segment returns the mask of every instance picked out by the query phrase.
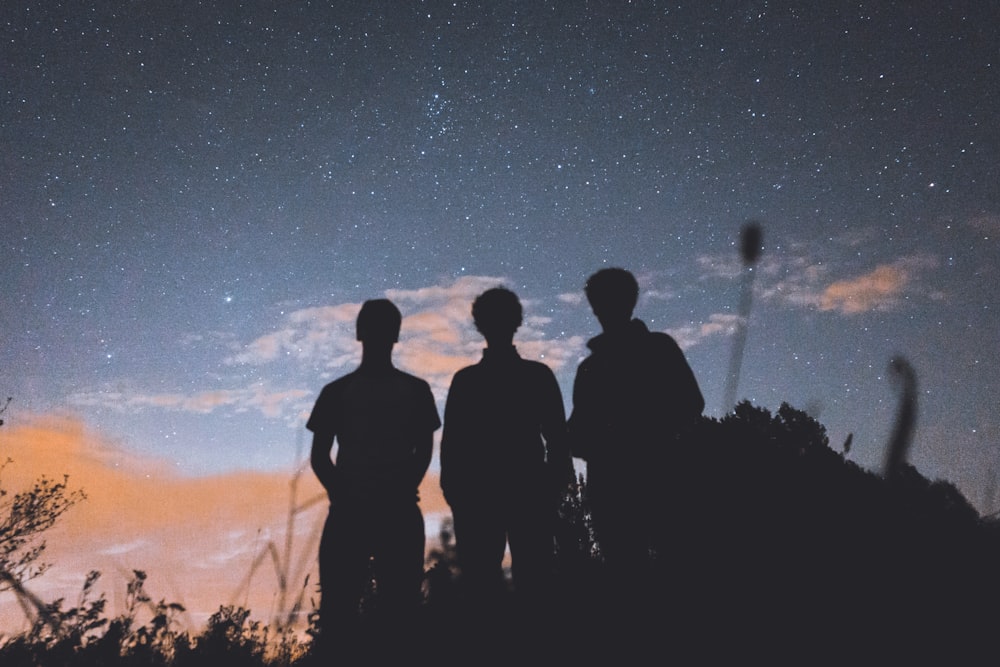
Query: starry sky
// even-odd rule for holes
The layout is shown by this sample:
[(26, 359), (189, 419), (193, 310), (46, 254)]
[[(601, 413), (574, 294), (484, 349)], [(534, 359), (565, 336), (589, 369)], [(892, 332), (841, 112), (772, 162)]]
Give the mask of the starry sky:
[(631, 269), (643, 288), (636, 315), (680, 341), (705, 393), (708, 414), (720, 417), (740, 293), (739, 229), (753, 218), (764, 231), (738, 396), (773, 410), (786, 401), (821, 419), (836, 449), (853, 432), (850, 458), (871, 469), (880, 466), (897, 398), (886, 367), (893, 356), (904, 355), (918, 372), (920, 411), (911, 460), (926, 476), (954, 481), (982, 512), (1000, 510), (995, 473), (1000, 466), (997, 262), (1000, 252), (1000, 52), (995, 7), (989, 2), (727, 2), (517, 2), (264, 2), (7, 0), (0, 11), (0, 216), (0, 393), (14, 397), (4, 426), (39, 419), (71, 421), (125, 458), (158, 461), (162, 473), (185, 479), (291, 470), (309, 444), (302, 425), (322, 385), (353, 368), (360, 357), (352, 326), (362, 300), (388, 295), (405, 315), (396, 363), (430, 381), (441, 406), (453, 371), (476, 360), (483, 344), (470, 324), (473, 296), (499, 283), (514, 289), (525, 303), (526, 321), (516, 339), (521, 355), (551, 364), (570, 408), (574, 370), (598, 328), (581, 293), (588, 274), (607, 265)]

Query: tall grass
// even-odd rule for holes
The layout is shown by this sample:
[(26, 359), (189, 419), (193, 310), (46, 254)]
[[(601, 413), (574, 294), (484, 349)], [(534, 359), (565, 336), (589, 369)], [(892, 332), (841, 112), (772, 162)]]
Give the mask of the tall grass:
[[(309, 467), (308, 457), (304, 455), (303, 441), (301, 433), (297, 437), (294, 471), (289, 484), (289, 494), (281, 549), (272, 538), (256, 552), (248, 571), (233, 596), (232, 605), (242, 596), (246, 600), (258, 570), (269, 562), (272, 567), (278, 590), (275, 606), (271, 615), (271, 623), (280, 633), (299, 624), (305, 608), (306, 598), (310, 590), (309, 570), (315, 561), (323, 525), (320, 521), (312, 527), (304, 544), (296, 551), (295, 539), (299, 520), (304, 512), (326, 500), (326, 495), (321, 493), (300, 501), (299, 496), (299, 487), (302, 476)], [(297, 587), (296, 582), (303, 582)]]

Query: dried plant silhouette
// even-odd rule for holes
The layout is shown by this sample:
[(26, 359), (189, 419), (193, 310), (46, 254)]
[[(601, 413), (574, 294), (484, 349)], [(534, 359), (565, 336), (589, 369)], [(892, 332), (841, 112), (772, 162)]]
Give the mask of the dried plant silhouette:
[(740, 237), (740, 253), (742, 264), (740, 297), (732, 350), (721, 412), (725, 415), (735, 405), (747, 337), (752, 304), (754, 277), (754, 268), (763, 250), (762, 240), (763, 232), (760, 223), (752, 221), (743, 226)]
[[(0, 415), (2, 415), (7, 409), (12, 401), (12, 397), (8, 397), (2, 408), (0, 408)], [(4, 424), (3, 418), (0, 418), (0, 427)]]
[(890, 377), (901, 395), (891, 437), (887, 449), (882, 473), (887, 476), (897, 474), (905, 462), (914, 434), (917, 415), (917, 379), (916, 372), (904, 357), (894, 357), (889, 364)]
[[(322, 529), (322, 522), (315, 523), (306, 541), (296, 552), (295, 540), (299, 516), (326, 500), (326, 495), (321, 493), (299, 502), (299, 483), (310, 463), (304, 455), (301, 432), (297, 437), (294, 472), (289, 483), (289, 498), (281, 550), (272, 538), (257, 552), (246, 575), (235, 592), (230, 604), (236, 604), (241, 597), (245, 606), (256, 572), (270, 560), (278, 590), (271, 623), (280, 631), (295, 625), (304, 608), (307, 596), (310, 590), (308, 572), (313, 565)], [(293, 582), (302, 581), (302, 586), (295, 591), (291, 590)]]

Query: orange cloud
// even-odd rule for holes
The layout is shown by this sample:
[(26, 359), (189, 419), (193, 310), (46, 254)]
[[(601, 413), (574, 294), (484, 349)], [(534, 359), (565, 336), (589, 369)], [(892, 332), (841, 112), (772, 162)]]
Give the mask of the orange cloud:
[(478, 360), (474, 355), (454, 355), (424, 345), (403, 343), (397, 349), (396, 357), (400, 367), (411, 371), (422, 377), (435, 377), (441, 375), (447, 376), (447, 381), (459, 369)]
[[(82, 489), (88, 498), (69, 510), (45, 537), (48, 546), (41, 559), (53, 567), (42, 576), (28, 583), (29, 590), (48, 602), (62, 597), (74, 605), (88, 570), (102, 571), (101, 586), (109, 601), (109, 614), (117, 613), (132, 569), (148, 572), (147, 589), (154, 600), (178, 601), (188, 607), (186, 621), (196, 628), (222, 604), (242, 604), (252, 609), (256, 617), (268, 622), (278, 611), (279, 589), (273, 563), (268, 559), (250, 575), (254, 561), (273, 542), (283, 555), (286, 531), (291, 528), (293, 551), (289, 555), (290, 595), (298, 595), (309, 576), (308, 596), (316, 597), (315, 553), (326, 510), (325, 493), (307, 468), (298, 479), (294, 503), (302, 509), (289, 521), (293, 472), (238, 473), (202, 478), (185, 478), (172, 473), (165, 463), (135, 457), (85, 428), (79, 420), (68, 418), (39, 418), (20, 425), (7, 425), (0, 429), (0, 453), (13, 461), (3, 472), (2, 484), (11, 494), (27, 488), (41, 475), (60, 480), (68, 474), (70, 489)], [(429, 522), (429, 538), (434, 539), (433, 527), (447, 510), (435, 476), (429, 475), (421, 489), (422, 505)], [(24, 630), (24, 617), (11, 593), (0, 594), (0, 634)]]
[(420, 335), (425, 336), (435, 343), (447, 345), (456, 345), (460, 343), (462, 331), (453, 320), (442, 313), (430, 311), (422, 311), (404, 319), (402, 329), (407, 337), (414, 337)]
[(853, 279), (838, 281), (829, 285), (820, 296), (819, 308), (824, 311), (835, 310), (845, 314), (854, 314), (887, 308), (893, 306), (910, 280), (909, 272), (903, 267), (898, 265), (881, 265), (871, 272)]
[[(411, 290), (389, 290), (386, 295), (398, 301), (406, 308), (420, 308), (403, 319), (400, 344), (397, 348), (397, 360), (400, 367), (427, 380), (439, 399), (445, 398), (453, 374), (461, 368), (477, 362), (485, 345), (482, 337), (475, 329), (471, 315), (471, 306), (476, 296), (483, 291), (503, 283), (503, 279), (491, 277), (465, 276), (446, 286), (437, 286)], [(551, 321), (551, 317), (530, 313), (534, 304), (529, 300), (521, 300), (525, 310), (524, 321), (515, 338), (515, 343), (523, 357), (544, 362), (554, 369), (578, 361), (584, 346), (584, 338), (577, 336), (566, 339), (547, 339), (541, 329)]]

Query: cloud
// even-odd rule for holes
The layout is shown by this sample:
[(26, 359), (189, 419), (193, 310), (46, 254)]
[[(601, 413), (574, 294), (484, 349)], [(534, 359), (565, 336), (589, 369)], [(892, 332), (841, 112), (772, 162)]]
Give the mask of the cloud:
[(580, 292), (562, 293), (557, 295), (557, 299), (562, 302), (572, 305), (579, 305), (583, 303), (585, 295), (581, 290)]
[(75, 407), (96, 407), (128, 412), (150, 408), (199, 414), (207, 414), (224, 407), (236, 407), (239, 412), (254, 408), (269, 418), (279, 418), (284, 412), (285, 406), (294, 404), (313, 393), (303, 389), (271, 390), (266, 383), (260, 382), (243, 388), (201, 391), (192, 394), (170, 393), (145, 394), (138, 392), (106, 391), (81, 392), (68, 396), (68, 403)]
[[(657, 300), (671, 300), (677, 298), (679, 292), (671, 287), (657, 284), (658, 274), (653, 272), (635, 275), (640, 287), (640, 301)], [(556, 296), (557, 300), (563, 303), (574, 306), (587, 305), (585, 291), (581, 289), (577, 292), (560, 293)]]
[[(473, 326), (471, 308), (474, 298), (487, 289), (504, 285), (508, 282), (502, 277), (478, 276), (464, 276), (449, 284), (410, 290), (388, 290), (386, 296), (398, 304), (405, 313), (396, 358), (400, 367), (429, 381), (437, 398), (444, 400), (452, 375), (461, 368), (478, 361), (485, 343)], [(552, 318), (530, 312), (537, 304), (523, 297), (524, 321), (514, 339), (523, 358), (541, 361), (555, 370), (577, 359), (583, 347), (583, 338), (556, 339), (546, 338), (543, 328)]]
[(478, 276), (461, 276), (448, 285), (437, 285), (408, 290), (398, 289), (391, 289), (386, 291), (386, 297), (398, 304), (434, 305), (439, 306), (443, 303), (447, 303), (459, 306), (466, 301), (470, 302), (480, 293), (491, 288), (506, 285), (508, 281), (502, 277)]
[[(476, 356), (472, 353), (465, 355), (449, 354), (441, 350), (436, 346), (425, 341), (415, 340), (406, 343), (402, 343), (396, 354), (396, 362), (400, 367), (416, 374), (437, 386), (436, 393), (440, 399), (446, 389), (451, 376), (460, 369), (476, 361)], [(441, 382), (446, 383), (442, 387)]]
[(701, 255), (696, 258), (696, 262), (701, 270), (701, 276), (702, 280), (710, 278), (735, 279), (739, 277), (743, 269), (742, 262), (736, 254), (728, 255)]
[(710, 315), (708, 321), (669, 329), (665, 332), (674, 338), (682, 349), (686, 350), (700, 343), (710, 337), (721, 335), (729, 335), (734, 332), (740, 319), (739, 315), (718, 313)]
[(787, 259), (775, 277), (757, 281), (755, 285), (755, 296), (762, 301), (780, 302), (794, 307), (809, 308), (816, 308), (821, 300), (822, 286), (828, 279), (830, 268), (827, 264), (814, 262), (805, 257), (794, 257)]
[(245, 404), (258, 410), (267, 417), (275, 418), (283, 414), (285, 405), (293, 405), (305, 398), (313, 396), (313, 392), (302, 389), (291, 389), (282, 391), (265, 391), (255, 392)]
[[(789, 253), (782, 255), (770, 255), (763, 257), (757, 266), (754, 287), (755, 298), (761, 301), (781, 303), (794, 307), (814, 309), (848, 315), (893, 309), (910, 297), (940, 298), (940, 292), (925, 286), (921, 280), (926, 272), (938, 265), (936, 258), (928, 254), (911, 255), (877, 265), (866, 273), (849, 277), (836, 277), (838, 266), (836, 262), (819, 259), (810, 255), (802, 245), (789, 244)], [(739, 279), (741, 268), (736, 259), (704, 256), (697, 260), (702, 269), (702, 279), (717, 278), (733, 280)], [(851, 239), (842, 239), (835, 247), (843, 246), (853, 248)]]
[(543, 362), (555, 371), (568, 365), (578, 363), (586, 349), (586, 338), (582, 336), (573, 336), (566, 339), (543, 339), (518, 342), (518, 350), (522, 357)]
[(821, 311), (835, 311), (849, 315), (893, 308), (911, 292), (920, 293), (918, 289), (914, 288), (913, 283), (921, 270), (936, 266), (936, 260), (929, 256), (912, 256), (898, 260), (891, 264), (881, 264), (870, 272), (854, 278), (836, 281), (828, 285), (820, 294), (817, 305)]
[(820, 296), (818, 306), (820, 310), (836, 310), (845, 314), (853, 314), (875, 310), (882, 310), (894, 305), (908, 281), (908, 275), (897, 267), (889, 265), (881, 265), (871, 272), (852, 279), (837, 281), (829, 285)]
[(347, 303), (338, 305), (301, 309), (287, 314), (279, 329), (258, 338), (243, 347), (240, 351), (225, 360), (230, 364), (264, 365), (284, 358), (305, 362), (324, 361), (327, 367), (336, 368), (357, 360), (359, 356), (355, 336), (355, 323), (361, 304)]
[(428, 380), (437, 399), (443, 400), (455, 372), (465, 366), (476, 362), (483, 344), (481, 337), (475, 330), (471, 317), (471, 306), (476, 296), (487, 289), (504, 285), (507, 281), (502, 277), (479, 276), (463, 276), (448, 284), (424, 287), (410, 290), (393, 289), (386, 292), (386, 297), (398, 305), (404, 314), (399, 343), (395, 353), (396, 363), (400, 368)]
[[(472, 323), (471, 304), (479, 293), (507, 282), (500, 276), (463, 276), (449, 283), (408, 290), (390, 289), (385, 294), (399, 306), (403, 316), (399, 342), (393, 355), (399, 368), (428, 380), (438, 400), (444, 400), (454, 372), (479, 360), (484, 342)], [(311, 384), (318, 378), (328, 380), (352, 370), (360, 362), (361, 348), (355, 337), (355, 321), (362, 304), (345, 303), (301, 309), (285, 314), (272, 330), (244, 344), (229, 345), (233, 352), (222, 361), (246, 374), (273, 377), (308, 378)], [(115, 388), (79, 392), (68, 397), (69, 404), (76, 408), (103, 408), (120, 412), (159, 410), (203, 414), (227, 410), (238, 412), (256, 410), (267, 418), (298, 419), (310, 406), (307, 399), (315, 395), (316, 387), (295, 386), (293, 379), (284, 386), (273, 386), (271, 382), (258, 382), (244, 386), (216, 388), (190, 392), (153, 392)], [(579, 337), (551, 339), (543, 331), (552, 320), (547, 315), (531, 311), (539, 304), (523, 298), (524, 322), (515, 339), (523, 357), (541, 361), (556, 370), (577, 360), (584, 345)]]
[[(60, 480), (67, 474), (70, 489), (82, 489), (88, 498), (71, 508), (45, 536), (48, 545), (41, 559), (53, 566), (47, 573), (28, 583), (28, 589), (45, 600), (76, 600), (87, 572), (95, 569), (103, 572), (98, 591), (107, 594), (110, 615), (123, 611), (114, 604), (122, 599), (126, 580), (134, 568), (148, 572), (147, 590), (155, 600), (178, 601), (188, 608), (187, 622), (197, 627), (222, 604), (244, 604), (254, 611), (257, 618), (267, 621), (274, 608), (279, 586), (270, 560), (246, 583), (254, 560), (274, 541), (283, 556), (294, 472), (290, 470), (268, 473), (237, 473), (199, 478), (178, 477), (164, 462), (130, 455), (72, 418), (38, 417), (3, 426), (0, 435), (4, 455), (13, 461), (3, 470), (2, 487), (12, 493), (27, 489), (41, 475)], [(308, 468), (296, 481), (295, 497), (301, 509), (292, 524), (291, 596), (301, 591), (307, 574), (313, 587), (316, 581), (315, 552), (326, 509), (325, 495)], [(430, 526), (438, 523), (447, 510), (435, 476), (429, 474), (421, 488), (421, 503)], [(12, 594), (0, 594), (0, 634), (23, 629), (24, 618)]]
[(443, 312), (422, 311), (405, 319), (406, 329), (402, 334), (406, 340), (423, 337), (432, 342), (443, 345), (461, 345), (462, 332), (460, 327)]
[[(463, 276), (449, 284), (429, 286), (410, 290), (390, 289), (384, 295), (399, 306), (404, 316), (397, 353), (397, 362), (403, 369), (439, 383), (442, 375), (449, 378), (456, 370), (474, 361), (478, 347), (470, 315), (471, 301), (484, 290), (504, 283), (504, 278), (485, 276)], [(313, 367), (320, 366), (333, 375), (336, 371), (345, 372), (359, 362), (361, 349), (355, 338), (355, 322), (361, 303), (346, 303), (298, 310), (287, 314), (277, 330), (265, 334), (243, 346), (226, 360), (230, 365), (264, 365), (286, 360)]]
[[(859, 248), (870, 245), (877, 229), (870, 228), (853, 230), (828, 239), (822, 248), (824, 256), (817, 256), (814, 245), (783, 239), (771, 243), (755, 267), (754, 295), (757, 300), (848, 315), (893, 309), (912, 297), (939, 299), (942, 292), (924, 285), (923, 278), (928, 271), (939, 266), (936, 257), (930, 254), (913, 254), (878, 264), (866, 272), (845, 277), (843, 267), (855, 262), (860, 253)], [(702, 280), (717, 279), (736, 282), (744, 269), (736, 252), (716, 255), (704, 255), (696, 258)], [(983, 216), (970, 224), (986, 232), (997, 221), (989, 216)]]

